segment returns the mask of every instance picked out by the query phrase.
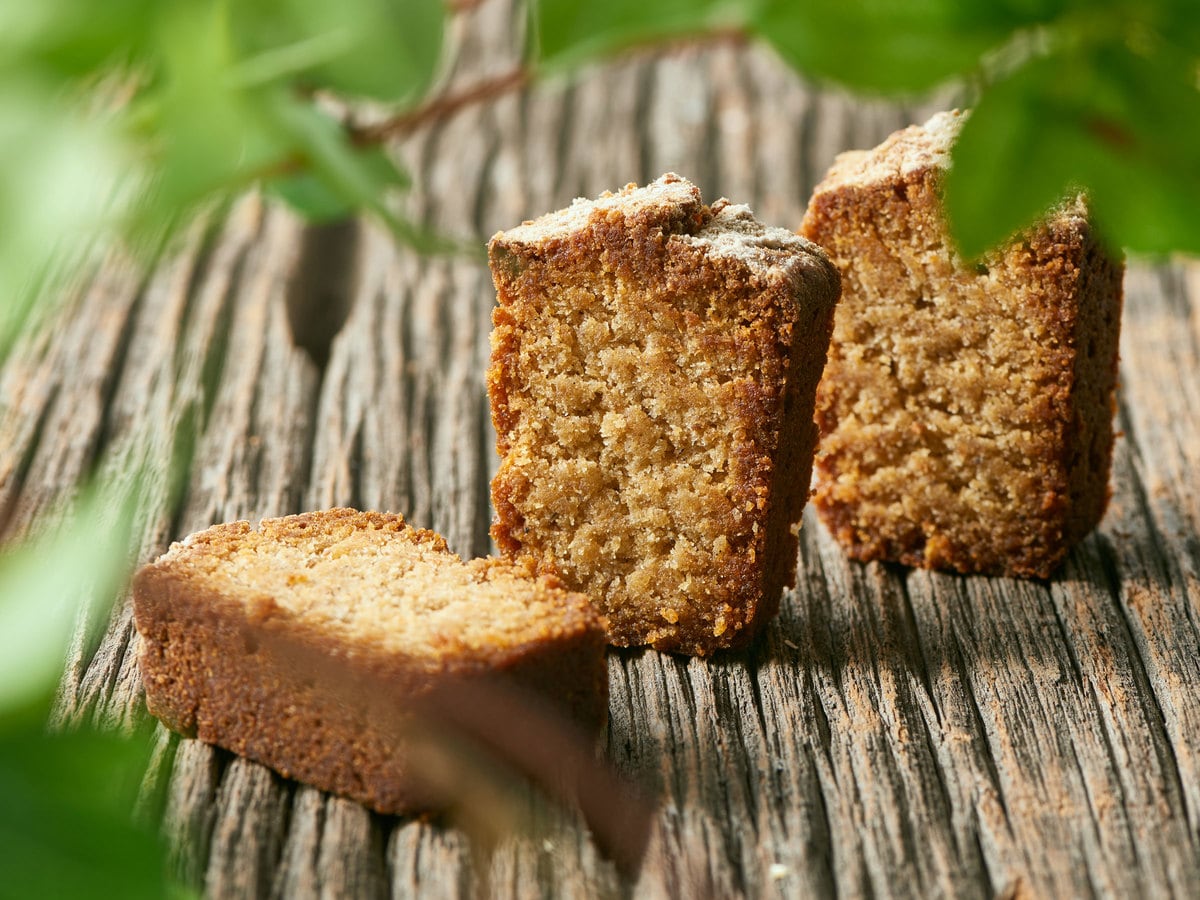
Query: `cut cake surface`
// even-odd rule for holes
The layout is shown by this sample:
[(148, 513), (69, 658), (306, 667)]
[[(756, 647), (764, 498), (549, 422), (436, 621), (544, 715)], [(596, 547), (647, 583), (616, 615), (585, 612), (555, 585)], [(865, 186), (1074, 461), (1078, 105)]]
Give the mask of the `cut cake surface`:
[(608, 714), (604, 628), (585, 598), (519, 565), (496, 559), (462, 562), (434, 532), (410, 528), (400, 516), (338, 509), (264, 520), (257, 529), (244, 522), (216, 526), (191, 536), (137, 574), (134, 587), (134, 619), (143, 642), (140, 660), (149, 710), (172, 728), (260, 761), (285, 775), (352, 798), (386, 814), (438, 806), (434, 780), (414, 762), (412, 750), (426, 732), (439, 726), (439, 706), (469, 699), (478, 688), (513, 689), (595, 733)]
[(823, 520), (853, 556), (957, 571), (1047, 577), (1102, 516), (1108, 498), (1123, 263), (1108, 254), (1091, 228), (1082, 198), (1063, 204), (1026, 233), (974, 265), (956, 256), (941, 213), (940, 190), (962, 115), (951, 112), (898, 132), (874, 150), (842, 154), (814, 193), (801, 232), (826, 248), (843, 276), (843, 291), (827, 368), (818, 393), (817, 418), (822, 431), (814, 502)]
[(654, 183), (587, 200), (494, 236), (488, 248), (497, 297), (488, 384), (501, 462), (491, 488), (497, 516), (492, 535), (505, 555), (528, 558), (588, 595), (607, 619), (610, 641), (700, 655), (745, 643), (777, 609), (781, 590), (794, 580), (797, 523), (807, 497), (814, 441), (813, 398), (825, 355), (839, 288), (837, 274), (820, 249), (785, 229), (763, 226), (746, 207), (721, 201), (707, 207), (692, 183), (670, 173)]

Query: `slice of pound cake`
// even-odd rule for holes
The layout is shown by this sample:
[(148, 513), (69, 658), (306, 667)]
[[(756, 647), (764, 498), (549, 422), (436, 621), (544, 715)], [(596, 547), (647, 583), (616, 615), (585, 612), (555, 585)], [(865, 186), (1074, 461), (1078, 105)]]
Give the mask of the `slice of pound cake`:
[(1067, 202), (1026, 233), (975, 265), (958, 258), (947, 235), (939, 193), (962, 115), (944, 112), (925, 124), (898, 132), (872, 151), (842, 154), (814, 193), (801, 233), (824, 246), (842, 273), (844, 292), (816, 413), (822, 432), (815, 503), (825, 523), (854, 557), (966, 572), (1046, 577), (1101, 518), (1108, 499), (1124, 263), (1106, 253), (1091, 228), (1083, 200)]
[[(245, 522), (217, 526), (193, 535), (137, 574), (134, 586), (134, 621), (143, 641), (140, 661), (149, 710), (173, 729), (257, 760), (288, 776), (359, 801), (384, 814), (437, 808), (439, 773), (430, 771), (429, 738), (447, 722), (442, 712), (503, 689), (571, 719), (595, 735), (608, 713), (604, 627), (584, 596), (564, 591), (553, 578), (534, 576), (528, 568), (495, 559), (462, 562), (437, 534), (408, 526), (400, 516), (336, 509), (263, 521), (257, 530)], [(424, 746), (424, 766), (413, 755)]]
[(609, 641), (700, 655), (745, 643), (777, 611), (781, 590), (794, 582), (797, 525), (808, 494), (816, 431), (812, 416), (815, 390), (825, 359), (839, 287), (837, 272), (818, 248), (785, 229), (764, 227), (747, 208), (723, 200), (706, 207), (695, 185), (671, 173), (642, 189), (632, 185), (495, 235), (488, 248), (497, 297), (488, 384), (501, 464), (491, 486), (497, 519), (491, 533), (506, 556), (531, 558), (540, 571), (558, 575), (570, 589), (584, 591), (607, 619)]

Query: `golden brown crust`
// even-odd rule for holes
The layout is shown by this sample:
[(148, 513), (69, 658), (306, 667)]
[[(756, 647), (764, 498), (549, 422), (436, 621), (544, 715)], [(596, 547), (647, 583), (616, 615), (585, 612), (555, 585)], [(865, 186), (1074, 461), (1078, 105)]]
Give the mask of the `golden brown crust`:
[(826, 247), (843, 276), (844, 291), (826, 373), (818, 392), (817, 419), (822, 436), (815, 504), (827, 526), (854, 557), (961, 571), (1047, 577), (1104, 513), (1113, 439), (1112, 420), (1123, 265), (1106, 254), (1089, 227), (1082, 203), (1069, 204), (978, 266), (966, 264), (952, 251), (939, 205), (950, 119), (938, 116), (939, 133), (931, 138), (918, 128), (906, 129), (874, 151), (846, 156), (816, 190), (801, 232)]
[(652, 185), (624, 191), (494, 236), (488, 248), (497, 295), (488, 386), (501, 464), (491, 487), (496, 516), (492, 534), (504, 554), (531, 557), (541, 571), (557, 573), (573, 589), (585, 591), (607, 618), (610, 642), (700, 655), (745, 644), (777, 609), (780, 590), (794, 578), (796, 539), (792, 531), (805, 503), (815, 434), (812, 406), (839, 288), (836, 273), (816, 248), (780, 230), (763, 229), (743, 207), (703, 206), (696, 188), (674, 175)]
[[(435, 533), (408, 527), (400, 516), (333, 510), (264, 521), (257, 532), (243, 521), (199, 533), (138, 573), (134, 585), (134, 620), (143, 642), (140, 660), (149, 711), (174, 730), (217, 744), (322, 789), (350, 797), (384, 814), (439, 809), (453, 791), (437, 760), (449, 742), (488, 740), (469, 726), (498, 695), (537, 716), (559, 717), (594, 736), (608, 714), (604, 629), (584, 597), (563, 592), (560, 584), (498, 559), (460, 563)], [(317, 613), (290, 608), (269, 573), (242, 573), (228, 581), (229, 555), (243, 551), (252, 538), (260, 555), (295, 541), (324, 559), (342, 553), (345, 541), (371, 530), (386, 532), (396, 541), (433, 552), (435, 564), (453, 568), (454, 583), (498, 583), (507, 591), (516, 578), (527, 584), (531, 622), (521, 623), (515, 640), (502, 633), (493, 643), (444, 641), (416, 639), (411, 653), (386, 648), (364, 631), (355, 641), (333, 632)], [(331, 596), (359, 590), (354, 584), (320, 584)], [(355, 602), (371, 604), (369, 593)], [(368, 593), (387, 592), (383, 584)]]

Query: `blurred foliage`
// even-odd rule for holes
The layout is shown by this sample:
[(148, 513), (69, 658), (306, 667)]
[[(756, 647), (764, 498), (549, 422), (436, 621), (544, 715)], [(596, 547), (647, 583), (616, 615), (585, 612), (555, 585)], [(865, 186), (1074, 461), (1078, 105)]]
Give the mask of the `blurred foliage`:
[(120, 591), (132, 563), (130, 548), (134, 517), (133, 498), (113, 480), (87, 489), (61, 516), (61, 524), (6, 550), (0, 558), (0, 724), (9, 710), (25, 709), (52, 690), (62, 672), (66, 647), (78, 623), (102, 621), (106, 602)]
[[(43, 0), (0, 7), (0, 364), (19, 333), (49, 314), (62, 274), (111, 241), (155, 248), (198, 208), (258, 184), (313, 218), (329, 219), (365, 208), (387, 223), (401, 239), (427, 247), (439, 244), (395, 214), (388, 195), (409, 181), (383, 148), (358, 141), (335, 114), (339, 97), (363, 98), (410, 109), (424, 97), (437, 71), (448, 8), (439, 0), (128, 0)], [(957, 146), (945, 193), (952, 226), (964, 252), (974, 256), (1023, 228), (1067, 192), (1086, 188), (1104, 231), (1113, 242), (1142, 253), (1200, 252), (1200, 20), (1193, 0), (808, 0), (613, 0), (609, 3), (532, 0), (529, 67), (539, 74), (571, 69), (629, 46), (730, 32), (760, 38), (798, 71), (862, 91), (892, 94), (918, 92), (960, 78), (977, 99)], [(73, 896), (109, 891), (130, 897), (168, 894), (156, 838), (133, 823), (129, 785), (143, 767), (143, 744), (87, 732), (46, 735), (44, 720), (71, 633), (81, 620), (99, 621), (128, 571), (134, 518), (128, 499), (108, 492), (86, 492), (58, 529), (0, 556), (0, 872), (0, 895)]]
[(11, 709), (0, 727), (0, 811), (0, 898), (62, 898), (108, 896), (139, 898), (185, 897), (189, 894), (171, 881), (164, 865), (164, 846), (153, 825), (132, 817), (148, 756), (146, 741), (90, 730), (48, 734), (41, 719), (29, 712), (14, 715)]
[(861, 91), (894, 95), (927, 90), (957, 77), (977, 99), (955, 149), (945, 192), (951, 228), (964, 254), (973, 258), (1027, 226), (1068, 193), (1086, 190), (1100, 227), (1111, 243), (1142, 254), (1200, 253), (1200, 105), (1200, 20), (1194, 0), (946, 0), (718, 0), (582, 4), (569, 0), (538, 0), (531, 13), (538, 64), (551, 71), (648, 40), (708, 34), (733, 28), (765, 40), (797, 71)]
[(109, 479), (84, 491), (70, 508), (61, 513), (59, 523), (0, 556), (0, 798), (0, 897), (81, 897), (109, 894), (125, 897), (184, 896), (166, 872), (162, 843), (154, 825), (133, 815), (147, 763), (148, 745), (144, 738), (85, 729), (48, 732), (46, 718), (73, 631), (80, 627), (92, 632), (83, 642), (94, 646), (113, 597), (120, 594), (132, 562), (130, 551), (138, 521), (137, 477)]
[(1200, 252), (1200, 91), (1186, 79), (1186, 69), (1174, 66), (1164, 54), (1138, 54), (1124, 41), (1066, 48), (1033, 59), (983, 93), (964, 126), (954, 150), (954, 164), (946, 184), (946, 208), (965, 253), (975, 256), (1032, 222), (1071, 187), (1084, 188), (1103, 232), (1111, 243), (1139, 253)]
[(323, 0), (112, 0), (100, 5), (79, 0), (42, 0), (34, 4), (0, 4), (0, 222), (0, 361), (29, 319), (44, 311), (38, 301), (53, 297), (61, 259), (74, 264), (83, 253), (117, 239), (152, 249), (200, 206), (260, 182), (306, 214), (327, 218), (358, 209), (371, 210), (410, 242), (424, 239), (421, 231), (400, 219), (386, 202), (391, 189), (406, 183), (405, 176), (378, 146), (359, 147), (339, 120), (317, 98), (334, 91), (386, 103), (413, 103), (430, 86), (438, 64), (446, 11), (441, 0)]

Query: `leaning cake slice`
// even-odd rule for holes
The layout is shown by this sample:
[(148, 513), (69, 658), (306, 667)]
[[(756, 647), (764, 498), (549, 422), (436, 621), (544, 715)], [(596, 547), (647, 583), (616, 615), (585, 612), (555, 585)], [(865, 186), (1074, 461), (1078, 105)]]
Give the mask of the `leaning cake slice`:
[(839, 290), (838, 274), (818, 247), (784, 229), (762, 226), (744, 205), (704, 204), (697, 187), (672, 173), (644, 187), (629, 186), (495, 235), (488, 248), (497, 297), (488, 385), (501, 462), (491, 487), (497, 518), (491, 534), (505, 555), (526, 558), (588, 596), (607, 619), (610, 642), (700, 655), (746, 643), (777, 610), (782, 588), (795, 580), (796, 527), (807, 499), (816, 432), (813, 417), (814, 391), (823, 367)]
[(905, 128), (871, 151), (843, 154), (815, 190), (801, 232), (825, 247), (841, 271), (844, 287), (829, 361), (817, 400), (822, 434), (815, 505), (829, 528), (852, 556), (964, 572), (1046, 577), (1100, 519), (1107, 503), (1122, 292), (1123, 261), (1106, 250), (1093, 230), (1082, 199), (1066, 202), (1021, 236), (974, 264), (957, 256), (947, 231), (939, 193), (962, 115), (942, 112), (923, 126)]
[(430, 770), (430, 735), (469, 716), (461, 707), (500, 696), (542, 705), (549, 714), (572, 719), (593, 735), (602, 727), (608, 709), (604, 627), (585, 599), (522, 567), (496, 559), (462, 562), (436, 533), (409, 527), (400, 516), (336, 509), (262, 521), (256, 530), (247, 521), (217, 526), (191, 536), (137, 574), (134, 587), (134, 619), (143, 642), (140, 660), (149, 710), (173, 729), (255, 759), (288, 776), (359, 801), (383, 814), (425, 810), (440, 806), (438, 772)]

